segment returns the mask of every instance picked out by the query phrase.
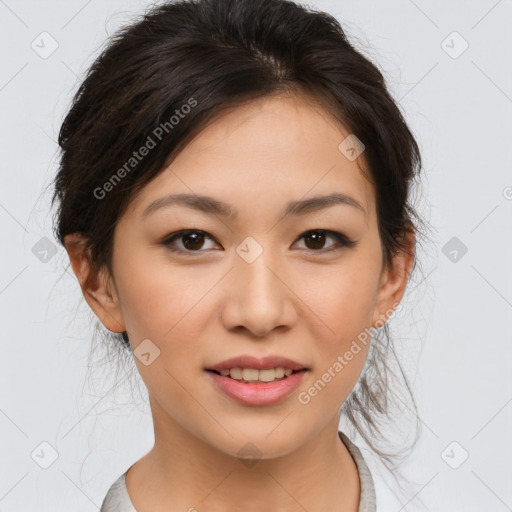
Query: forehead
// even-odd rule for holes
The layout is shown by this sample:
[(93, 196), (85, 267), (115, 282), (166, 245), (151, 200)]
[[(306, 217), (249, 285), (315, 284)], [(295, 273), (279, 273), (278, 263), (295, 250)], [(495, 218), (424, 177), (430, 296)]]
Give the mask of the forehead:
[(169, 167), (152, 180), (135, 199), (132, 208), (140, 216), (148, 204), (165, 193), (175, 193), (209, 195), (237, 205), (236, 211), (246, 208), (264, 208), (268, 205), (337, 192), (349, 195), (363, 204), (368, 216), (373, 208), (374, 196), (372, 186), (367, 180), (361, 170), (364, 165), (363, 155), (352, 161), (338, 147), (351, 133), (333, 119), (325, 109), (308, 96), (284, 95), (265, 97), (225, 111), (199, 133), (175, 158)]

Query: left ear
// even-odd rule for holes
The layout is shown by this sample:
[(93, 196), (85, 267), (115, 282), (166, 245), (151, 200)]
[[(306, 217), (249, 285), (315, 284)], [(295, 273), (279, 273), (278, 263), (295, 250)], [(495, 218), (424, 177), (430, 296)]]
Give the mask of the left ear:
[(377, 328), (382, 327), (401, 301), (406, 288), (414, 262), (415, 236), (414, 230), (403, 235), (406, 243), (406, 251), (399, 251), (393, 256), (391, 264), (382, 272), (381, 280), (372, 320), (372, 327)]

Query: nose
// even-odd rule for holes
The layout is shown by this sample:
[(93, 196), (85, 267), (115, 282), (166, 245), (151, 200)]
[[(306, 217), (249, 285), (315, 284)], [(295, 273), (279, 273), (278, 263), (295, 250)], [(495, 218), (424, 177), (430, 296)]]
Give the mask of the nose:
[(254, 261), (249, 263), (240, 258), (235, 262), (235, 266), (230, 273), (229, 281), (226, 285), (225, 291), (226, 295), (222, 312), (222, 321), (227, 330), (247, 330), (255, 337), (263, 337), (277, 329), (290, 329), (297, 320), (297, 310), (294, 302), (298, 300), (292, 290), (293, 283), (289, 283), (291, 275), (265, 258), (265, 251)]

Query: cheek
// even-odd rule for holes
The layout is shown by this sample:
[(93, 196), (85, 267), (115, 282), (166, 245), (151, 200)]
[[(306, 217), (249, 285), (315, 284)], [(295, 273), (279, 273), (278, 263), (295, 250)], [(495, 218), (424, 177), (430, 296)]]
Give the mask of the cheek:
[[(201, 353), (201, 341), (204, 337), (204, 326), (200, 320), (205, 313), (204, 308), (207, 304), (207, 293), (217, 280), (211, 274), (207, 277), (199, 278), (189, 270), (172, 268), (168, 265), (148, 265), (136, 267), (132, 264), (124, 267), (119, 274), (120, 286), (120, 294), (123, 299), (123, 313), (135, 356), (137, 355), (137, 346), (142, 340), (149, 339), (159, 350), (158, 356), (151, 364), (146, 366), (136, 357), (134, 358), (140, 374), (148, 389), (163, 405), (171, 396), (174, 403), (180, 403), (182, 408), (192, 406), (186, 402), (188, 396), (180, 383), (188, 382), (199, 364)], [(192, 389), (189, 384), (186, 389)]]
[(323, 322), (326, 333), (325, 339), (330, 337), (334, 340), (344, 339), (348, 336), (357, 336), (358, 332), (370, 326), (376, 297), (376, 287), (378, 280), (376, 272), (360, 259), (358, 263), (342, 265), (330, 268), (320, 268), (313, 277), (300, 281), (299, 295), (311, 310), (310, 314), (315, 316)]
[(346, 260), (345, 264), (321, 269), (315, 274), (315, 279), (309, 278), (302, 282), (299, 295), (307, 305), (308, 317), (306, 324), (316, 329), (309, 334), (316, 340), (316, 351), (319, 357), (315, 374), (326, 387), (321, 394), (327, 402), (341, 406), (344, 401), (355, 385), (365, 364), (371, 339), (371, 323), (378, 279), (378, 266), (370, 264), (365, 254), (360, 252), (352, 258)]
[(132, 253), (129, 258), (119, 260), (116, 273), (122, 311), (127, 328), (136, 346), (144, 338), (150, 338), (164, 352), (189, 352), (192, 356), (197, 349), (194, 345), (200, 340), (204, 327), (197, 319), (208, 300), (208, 293), (215, 285), (219, 279), (218, 274), (209, 268), (172, 266), (161, 253), (151, 260), (151, 255)]

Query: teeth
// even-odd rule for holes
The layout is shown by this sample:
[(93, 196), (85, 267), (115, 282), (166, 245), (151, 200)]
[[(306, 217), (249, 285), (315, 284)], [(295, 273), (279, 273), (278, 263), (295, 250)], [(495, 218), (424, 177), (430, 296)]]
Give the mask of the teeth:
[(220, 374), (224, 376), (229, 376), (236, 380), (243, 380), (249, 382), (261, 381), (262, 382), (271, 382), (277, 379), (283, 378), (284, 376), (288, 377), (292, 373), (292, 369), (286, 369), (282, 367), (278, 367), (274, 369), (267, 369), (261, 370), (249, 368), (234, 368), (222, 370)]

